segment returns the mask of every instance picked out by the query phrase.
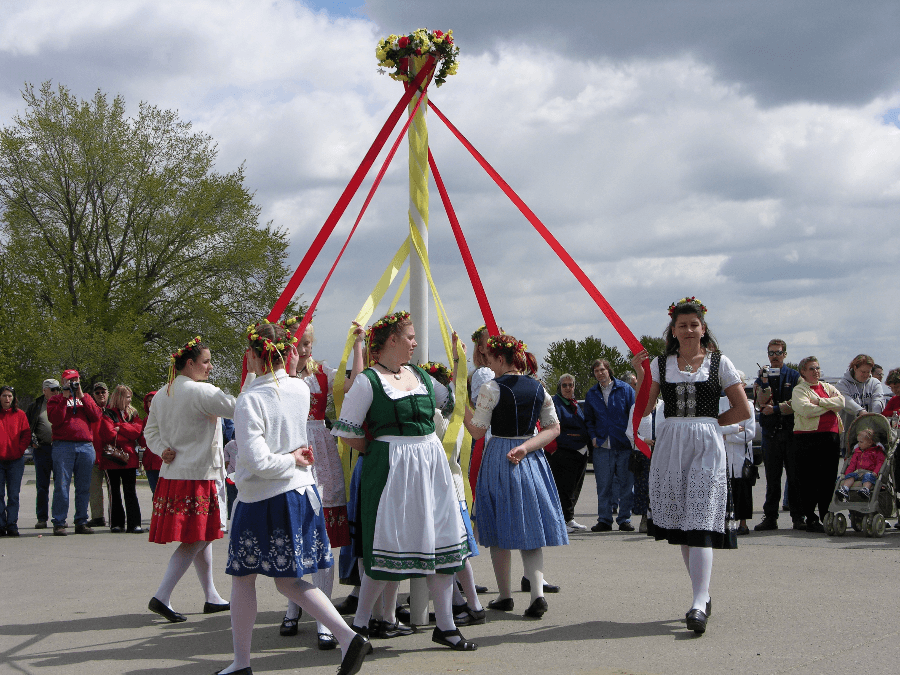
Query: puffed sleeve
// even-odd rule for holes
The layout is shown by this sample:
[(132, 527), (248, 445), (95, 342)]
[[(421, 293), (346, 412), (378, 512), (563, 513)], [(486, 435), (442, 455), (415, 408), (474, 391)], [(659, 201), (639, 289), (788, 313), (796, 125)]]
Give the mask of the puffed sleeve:
[(452, 388), (446, 387), (428, 374), (431, 381), (435, 396), (436, 407), (446, 419), (452, 415), (455, 403), (454, 396)]
[(333, 423), (332, 435), (344, 438), (365, 438), (365, 433), (363, 427), (366, 415), (372, 403), (373, 393), (370, 380), (361, 372), (356, 378), (350, 390), (345, 396), (341, 411), (340, 418)]
[(545, 396), (539, 416), (540, 423), (543, 430), (555, 425), (559, 425), (559, 418), (551, 395), (544, 389)]
[(497, 406), (500, 398), (500, 392), (499, 387), (495, 380), (490, 380), (483, 385), (478, 393), (476, 407), (472, 419), (472, 424), (477, 427), (487, 429), (491, 426), (491, 421), (493, 409)]
[(659, 360), (660, 358), (656, 357), (651, 359), (650, 370), (651, 374), (651, 378), (653, 382), (660, 383)]
[(719, 371), (719, 380), (722, 391), (733, 385), (742, 381), (737, 370), (728, 357), (722, 354), (720, 358)]
[(332, 392), (334, 387), (334, 383), (337, 370), (323, 364), (322, 366), (322, 372), (327, 376), (327, 382), (328, 392), (322, 392), (327, 394)]

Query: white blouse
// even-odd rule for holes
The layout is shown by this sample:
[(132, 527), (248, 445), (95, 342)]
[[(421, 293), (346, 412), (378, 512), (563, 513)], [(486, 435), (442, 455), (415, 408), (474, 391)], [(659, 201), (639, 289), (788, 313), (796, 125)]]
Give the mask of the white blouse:
[[(496, 380), (491, 380), (482, 386), (478, 394), (476, 406), (472, 419), (472, 425), (485, 429), (490, 428), (493, 411), (500, 401), (500, 389)], [(539, 416), (539, 420), (542, 429), (559, 424), (555, 406), (551, 395), (544, 389), (544, 399)]]
[(329, 367), (323, 364), (321, 364), (322, 373), (326, 375), (327, 379), (327, 384), (328, 390), (324, 392), (321, 391), (318, 379), (315, 373), (302, 377), (302, 381), (308, 385), (311, 394), (319, 394), (323, 393), (328, 394), (332, 392), (337, 371), (337, 370)]
[[(347, 438), (361, 438), (365, 436), (363, 424), (373, 400), (373, 392), (370, 380), (363, 372), (358, 375), (344, 400), (339, 420), (335, 422), (332, 431), (333, 436)], [(383, 391), (393, 401), (413, 395), (427, 395), (427, 388), (424, 382), (420, 380), (419, 385), (411, 391), (400, 390), (390, 384), (394, 375), (389, 376), (372, 370), (379, 375)], [(436, 408), (447, 418), (451, 415), (454, 405), (453, 392), (429, 375), (435, 395)]]

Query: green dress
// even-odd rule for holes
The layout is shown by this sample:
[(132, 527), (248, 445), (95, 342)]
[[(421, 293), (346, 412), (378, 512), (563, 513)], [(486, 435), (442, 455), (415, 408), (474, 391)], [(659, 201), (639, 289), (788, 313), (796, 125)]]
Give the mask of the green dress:
[[(409, 366), (420, 380), (420, 386), (411, 392), (387, 391), (379, 373), (368, 368), (359, 376), (348, 394), (333, 432), (336, 436), (358, 438), (363, 436), (363, 421), (373, 440), (368, 443), (362, 469), (360, 503), (364, 567), (368, 576), (382, 580), (398, 580), (435, 573), (453, 573), (461, 570), (469, 553), (466, 532), (461, 517), (450, 468), (442, 445), (434, 432), (435, 390), (432, 378), (418, 367)], [(452, 408), (452, 392), (441, 390), (446, 402), (442, 409)]]

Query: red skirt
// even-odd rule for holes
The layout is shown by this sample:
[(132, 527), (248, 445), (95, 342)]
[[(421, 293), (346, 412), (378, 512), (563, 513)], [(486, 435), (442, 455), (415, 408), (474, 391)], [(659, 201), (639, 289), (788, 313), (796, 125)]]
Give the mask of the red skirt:
[(337, 548), (349, 545), (350, 541), (348, 514), (346, 505), (323, 508), (323, 514), (326, 526), (326, 528), (331, 548)]
[(175, 541), (186, 543), (192, 543), (198, 541), (213, 541), (223, 537), (217, 492), (214, 480), (189, 480), (167, 479), (159, 477), (153, 500), (153, 509), (149, 533), (149, 541), (163, 544)]

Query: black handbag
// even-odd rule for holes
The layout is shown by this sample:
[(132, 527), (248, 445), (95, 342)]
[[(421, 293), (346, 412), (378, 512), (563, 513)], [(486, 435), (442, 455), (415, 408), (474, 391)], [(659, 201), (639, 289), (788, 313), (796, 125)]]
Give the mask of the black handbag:
[(113, 443), (104, 445), (101, 453), (103, 458), (121, 466), (126, 466), (129, 461), (129, 453), (125, 450), (115, 445), (115, 441), (117, 437), (117, 432), (113, 442)]
[(745, 458), (742, 470), (742, 478), (747, 481), (748, 481), (751, 486), (755, 485), (759, 475), (758, 467), (753, 462), (750, 458)]

